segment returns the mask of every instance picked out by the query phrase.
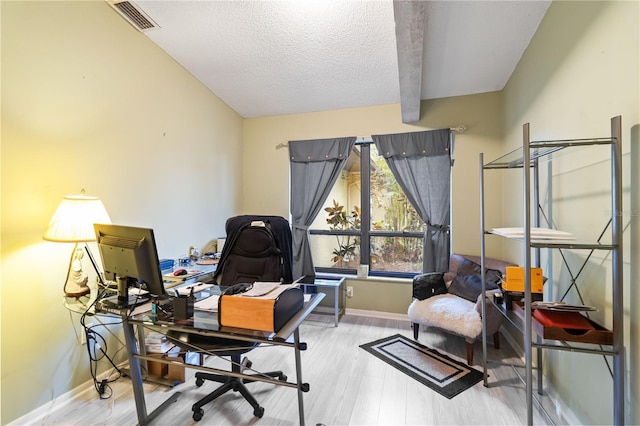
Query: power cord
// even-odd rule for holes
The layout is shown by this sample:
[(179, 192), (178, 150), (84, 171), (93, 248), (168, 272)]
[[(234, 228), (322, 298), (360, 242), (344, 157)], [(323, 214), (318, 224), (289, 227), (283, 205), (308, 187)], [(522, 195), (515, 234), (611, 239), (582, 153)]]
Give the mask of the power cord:
[[(113, 393), (109, 384), (120, 378), (123, 374), (113, 360), (108, 354), (107, 343), (105, 338), (95, 329), (99, 326), (107, 326), (122, 323), (122, 321), (118, 321), (105, 324), (87, 325), (86, 320), (90, 309), (93, 304), (80, 316), (80, 323), (83, 329), (88, 353), (89, 357), (90, 371), (94, 384), (95, 389), (101, 399), (107, 399), (111, 397)], [(99, 361), (106, 358), (118, 373), (117, 378), (97, 380)], [(106, 292), (106, 288), (102, 293)]]
[[(92, 316), (91, 309), (99, 299), (100, 301), (110, 289), (101, 277), (99, 277), (101, 290), (98, 296), (86, 309), (79, 319), (84, 333), (89, 357), (90, 371), (94, 384), (95, 389), (101, 399), (109, 399), (113, 394), (112, 388), (108, 385), (114, 382), (124, 375), (123, 373), (113, 360), (108, 354), (107, 341), (95, 328), (99, 326), (106, 326), (122, 324), (122, 320), (111, 322), (107, 324), (102, 323), (93, 325), (87, 325), (87, 316)], [(114, 369), (118, 373), (116, 377), (107, 379), (98, 380), (98, 364), (102, 359), (107, 359)], [(129, 309), (128, 315), (131, 315), (137, 304), (135, 302)], [(137, 295), (136, 300), (141, 297)], [(122, 348), (115, 353), (117, 354)]]

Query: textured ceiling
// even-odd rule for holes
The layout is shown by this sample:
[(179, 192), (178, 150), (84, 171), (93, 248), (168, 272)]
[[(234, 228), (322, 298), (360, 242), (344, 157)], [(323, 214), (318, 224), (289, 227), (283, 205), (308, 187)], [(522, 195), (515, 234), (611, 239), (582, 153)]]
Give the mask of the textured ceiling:
[[(135, 1), (135, 4), (160, 26), (144, 33), (243, 117), (250, 118), (396, 103), (401, 103), (393, 1), (324, 0), (306, 1), (164, 1)], [(496, 91), (503, 88), (537, 28), (550, 2), (542, 1), (425, 1), (424, 46), (421, 61), (421, 87), (417, 87), (421, 100)]]

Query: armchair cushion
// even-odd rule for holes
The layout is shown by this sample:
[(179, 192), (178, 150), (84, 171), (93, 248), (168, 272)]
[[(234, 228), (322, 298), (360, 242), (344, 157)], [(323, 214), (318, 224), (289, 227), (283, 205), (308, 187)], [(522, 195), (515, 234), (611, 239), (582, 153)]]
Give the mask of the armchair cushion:
[[(482, 270), (481, 265), (468, 259), (464, 259), (456, 273), (457, 276), (464, 275), (475, 275), (480, 276)], [(485, 277), (487, 284), (495, 284), (496, 286), (500, 283), (503, 272), (496, 269), (491, 269), (488, 265), (485, 271)]]
[(473, 341), (482, 333), (482, 324), (480, 315), (475, 308), (475, 304), (465, 299), (449, 293), (435, 296), (421, 301), (414, 300), (409, 307), (408, 311), (408, 315), (412, 322), (439, 328)]
[[(459, 273), (454, 278), (448, 290), (448, 292), (473, 302), (477, 300), (482, 291), (482, 282), (481, 275), (477, 274), (462, 275)], [(494, 290), (499, 288), (497, 283), (487, 279), (485, 285), (485, 290)]]

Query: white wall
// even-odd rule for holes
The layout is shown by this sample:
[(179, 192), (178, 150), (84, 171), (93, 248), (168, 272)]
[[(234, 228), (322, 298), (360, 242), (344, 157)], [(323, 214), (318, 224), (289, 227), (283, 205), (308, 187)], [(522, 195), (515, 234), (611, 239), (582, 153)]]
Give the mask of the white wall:
[[(62, 197), (86, 189), (86, 194), (101, 197), (114, 223), (154, 228), (160, 257), (175, 257), (186, 254), (190, 245), (203, 246), (209, 238), (224, 235), (224, 221), (239, 211), (242, 186), (242, 119), (173, 60), (120, 17), (104, 1), (2, 2), (1, 7), (2, 30), (1, 236), (2, 394), (2, 425), (89, 380), (87, 349), (76, 341), (78, 318), (69, 314), (62, 304), (62, 290), (72, 245), (42, 241), (43, 232)], [(85, 269), (93, 280), (95, 275), (85, 255)]]
[[(531, 140), (601, 137), (610, 135), (610, 117), (622, 115), (623, 165), (623, 210), (621, 214), (624, 230), (624, 341), (626, 365), (625, 407), (627, 424), (640, 424), (639, 370), (640, 350), (638, 311), (635, 306), (640, 298), (637, 288), (640, 259), (638, 246), (639, 226), (638, 221), (640, 180), (638, 174), (640, 120), (639, 111), (639, 2), (566, 2), (553, 2), (532, 41), (504, 90), (504, 121), (507, 146), (514, 147), (522, 145), (522, 123), (531, 123)], [(564, 151), (551, 170), (554, 185), (552, 197), (543, 184), (545, 210), (552, 212), (556, 225), (573, 233), (580, 239), (596, 240), (610, 216), (608, 147)], [(583, 424), (608, 424), (612, 423), (612, 379), (603, 357), (558, 351), (546, 351), (545, 370), (564, 400)], [(600, 307), (592, 318), (611, 328), (611, 276), (610, 253), (596, 250), (578, 281), (585, 303)], [(522, 222), (521, 177), (503, 180), (503, 197), (506, 226), (519, 226)], [(569, 282), (569, 270), (557, 259), (552, 264), (544, 264), (545, 274), (552, 277), (544, 296), (549, 300), (560, 297)], [(589, 253), (568, 250), (566, 254), (574, 274)], [(520, 246), (505, 246), (505, 258), (521, 263)], [(580, 302), (572, 290), (569, 301)], [(606, 233), (604, 241), (610, 241), (610, 233)]]

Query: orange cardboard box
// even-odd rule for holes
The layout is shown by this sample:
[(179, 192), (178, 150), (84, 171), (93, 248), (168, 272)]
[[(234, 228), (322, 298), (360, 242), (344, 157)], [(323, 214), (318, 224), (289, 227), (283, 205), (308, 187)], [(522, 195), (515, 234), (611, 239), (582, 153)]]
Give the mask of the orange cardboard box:
[[(502, 284), (503, 291), (518, 292), (524, 292), (524, 268), (519, 266), (506, 266), (506, 277)], [(531, 268), (531, 293), (542, 293), (544, 280), (541, 268)]]
[[(159, 377), (163, 377), (167, 374), (168, 370), (168, 365), (164, 363), (152, 361), (147, 361), (147, 367), (149, 376)], [(163, 354), (157, 353), (151, 353), (147, 355), (161, 359), (163, 356)]]
[[(224, 326), (250, 329), (255, 330), (276, 332), (302, 308), (304, 295), (300, 288), (283, 286), (279, 293), (276, 289), (264, 297), (247, 297), (239, 295), (222, 295), (219, 300), (218, 316), (220, 325)], [(273, 293), (275, 298), (270, 298)]]

